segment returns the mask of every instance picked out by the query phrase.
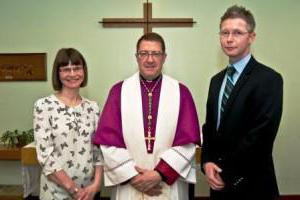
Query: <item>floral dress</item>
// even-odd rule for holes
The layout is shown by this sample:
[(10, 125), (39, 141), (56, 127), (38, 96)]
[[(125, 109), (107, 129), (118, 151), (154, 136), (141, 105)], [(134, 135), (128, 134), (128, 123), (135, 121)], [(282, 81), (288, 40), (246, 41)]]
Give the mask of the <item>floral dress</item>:
[(85, 98), (82, 98), (82, 103), (74, 107), (70, 107), (61, 102), (55, 95), (50, 95), (50, 96), (42, 98), (36, 101), (34, 105), (33, 119), (34, 135), (36, 144), (36, 148), (38, 160), (42, 168), (40, 191), (40, 198), (46, 200), (58, 199), (63, 200), (72, 199), (68, 192), (53, 182), (47, 179), (47, 175), (63, 169), (79, 186), (83, 187), (89, 184), (93, 179), (95, 165), (103, 165), (103, 158), (100, 150), (101, 149), (92, 144), (92, 138), (97, 126), (99, 114), (99, 108), (96, 103)]

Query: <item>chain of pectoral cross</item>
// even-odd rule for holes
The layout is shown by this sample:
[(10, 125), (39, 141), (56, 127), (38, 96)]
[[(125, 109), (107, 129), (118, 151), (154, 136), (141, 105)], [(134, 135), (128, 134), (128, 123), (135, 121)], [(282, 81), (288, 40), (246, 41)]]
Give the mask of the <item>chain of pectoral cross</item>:
[(157, 86), (161, 79), (161, 76), (156, 82), (152, 88), (150, 89), (147, 87), (144, 81), (144, 80), (141, 79), (141, 82), (142, 84), (145, 88), (147, 92), (148, 100), (148, 107), (147, 124), (147, 136), (145, 138), (147, 145), (147, 151), (150, 151), (151, 149), (151, 141), (155, 141), (155, 137), (151, 135), (153, 134), (152, 133), (151, 129), (153, 116), (152, 114), (153, 96), (153, 92), (154, 90)]

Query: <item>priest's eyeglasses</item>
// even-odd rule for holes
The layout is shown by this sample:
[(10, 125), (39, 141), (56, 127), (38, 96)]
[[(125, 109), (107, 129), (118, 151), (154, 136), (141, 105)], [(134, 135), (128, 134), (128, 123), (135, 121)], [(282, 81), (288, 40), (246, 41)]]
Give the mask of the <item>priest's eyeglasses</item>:
[(71, 73), (73, 70), (73, 73), (77, 73), (82, 71), (83, 70), (83, 66), (81, 65), (77, 65), (73, 67), (60, 67), (59, 70), (60, 72), (64, 73), (68, 74), (66, 73)]
[(234, 31), (229, 32), (231, 31), (220, 31), (219, 34), (222, 38), (228, 38), (230, 35), (235, 38), (240, 38), (245, 35), (249, 33), (248, 31), (244, 32), (239, 30), (232, 30)]
[(136, 53), (136, 55), (137, 57), (142, 59), (147, 58), (151, 55), (152, 57), (157, 58), (161, 58), (164, 54), (163, 52), (159, 51), (140, 51)]

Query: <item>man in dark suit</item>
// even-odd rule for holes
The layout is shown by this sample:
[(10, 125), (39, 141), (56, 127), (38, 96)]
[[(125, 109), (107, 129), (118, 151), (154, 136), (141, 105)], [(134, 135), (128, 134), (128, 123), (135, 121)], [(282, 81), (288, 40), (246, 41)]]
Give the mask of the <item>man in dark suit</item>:
[(202, 168), (206, 176), (207, 181), (211, 189), (210, 195), (212, 199), (216, 200), (227, 199), (251, 200), (255, 199), (272, 200), (277, 198), (279, 194), (274, 168), (272, 155), (273, 145), (279, 125), (282, 113), (283, 81), (281, 75), (270, 68), (256, 61), (250, 51), (250, 47), (255, 39), (255, 21), (251, 12), (243, 7), (235, 6), (231, 6), (221, 18), (220, 29), (220, 40), (221, 46), (224, 52), (229, 58), (229, 66), (214, 76), (211, 80), (207, 102), (206, 121), (203, 127)]

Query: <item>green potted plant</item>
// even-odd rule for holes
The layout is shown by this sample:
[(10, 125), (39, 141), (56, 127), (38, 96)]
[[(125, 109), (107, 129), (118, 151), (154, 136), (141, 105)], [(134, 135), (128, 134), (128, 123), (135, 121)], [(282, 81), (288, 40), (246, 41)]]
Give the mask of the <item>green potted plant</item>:
[(23, 131), (18, 134), (17, 139), (18, 141), (17, 146), (20, 147), (24, 146), (28, 144), (34, 140), (34, 136), (33, 133), (34, 135), (33, 129), (28, 129), (30, 130)]
[(33, 141), (34, 139), (33, 133), (33, 129), (25, 130), (26, 131), (21, 131), (16, 129), (16, 130), (13, 131), (9, 130), (5, 131), (2, 135), (0, 139), (1, 143), (3, 143), (8, 146), (11, 147), (21, 147)]
[(16, 130), (12, 131), (9, 130), (5, 131), (2, 135), (0, 140), (2, 141), (0, 142), (10, 147), (16, 146), (15, 145), (17, 141), (17, 139), (18, 131)]

